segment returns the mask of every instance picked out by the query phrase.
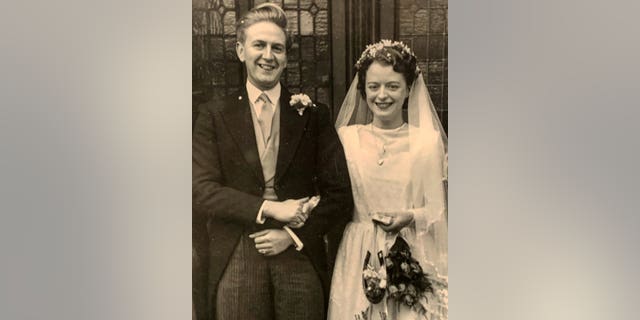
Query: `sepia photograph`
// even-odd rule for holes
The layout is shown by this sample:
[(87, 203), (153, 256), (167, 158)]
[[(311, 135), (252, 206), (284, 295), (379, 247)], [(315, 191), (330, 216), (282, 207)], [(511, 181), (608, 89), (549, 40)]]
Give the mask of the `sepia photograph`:
[(448, 220), (447, 199), (448, 177), (448, 88), (447, 29), (448, 4), (446, 0), (276, 0), (192, 0), (192, 290), (193, 320), (245, 319), (325, 319), (336, 320), (413, 319), (448, 319)]
[[(2, 253), (0, 319), (125, 320), (443, 320), (454, 319), (529, 320), (550, 319), (575, 320), (636, 319), (640, 288), (640, 207), (638, 197), (640, 63), (639, 24), (640, 1), (597, 1), (300, 0), (192, 0), (190, 9), (183, 0), (49, 1), (3, 1), (0, 71), (2, 174), (0, 229)], [(448, 143), (452, 122), (454, 147)]]

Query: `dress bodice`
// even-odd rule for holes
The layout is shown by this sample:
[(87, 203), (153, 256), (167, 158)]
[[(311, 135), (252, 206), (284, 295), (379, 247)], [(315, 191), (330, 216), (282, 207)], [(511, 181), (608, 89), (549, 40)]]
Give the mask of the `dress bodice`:
[(351, 176), (355, 205), (354, 222), (361, 222), (370, 221), (370, 213), (407, 209), (410, 204), (409, 193), (410, 183), (409, 170), (410, 166), (409, 151), (408, 128), (406, 124), (394, 129), (379, 129), (370, 124), (346, 127), (340, 131), (341, 138), (345, 147), (345, 153)]

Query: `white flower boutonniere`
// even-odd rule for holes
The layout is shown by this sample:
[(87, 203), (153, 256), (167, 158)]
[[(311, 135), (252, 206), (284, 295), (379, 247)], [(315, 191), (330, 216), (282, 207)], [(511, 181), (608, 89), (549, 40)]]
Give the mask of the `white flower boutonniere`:
[(296, 94), (291, 96), (290, 105), (296, 108), (296, 109), (300, 116), (302, 116), (304, 112), (304, 111), (307, 107), (311, 107), (315, 108), (316, 106), (311, 100), (309, 96), (305, 94)]

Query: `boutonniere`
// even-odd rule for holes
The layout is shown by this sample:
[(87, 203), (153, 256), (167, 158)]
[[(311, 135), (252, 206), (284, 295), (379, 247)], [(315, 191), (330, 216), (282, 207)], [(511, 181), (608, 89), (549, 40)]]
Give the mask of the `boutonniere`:
[(291, 96), (290, 105), (296, 108), (297, 111), (300, 116), (302, 116), (306, 108), (309, 107), (315, 108), (316, 106), (311, 100), (309, 96), (305, 94), (296, 94)]

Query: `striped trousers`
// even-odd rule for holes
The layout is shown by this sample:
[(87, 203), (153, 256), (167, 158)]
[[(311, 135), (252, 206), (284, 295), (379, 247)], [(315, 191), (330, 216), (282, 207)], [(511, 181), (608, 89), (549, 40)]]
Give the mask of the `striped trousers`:
[(297, 319), (324, 320), (326, 311), (324, 305), (323, 289), (318, 275), (307, 256), (291, 247), (276, 256), (266, 257), (257, 252), (253, 240), (249, 238), (247, 234), (243, 234), (231, 257), (219, 284), (217, 290), (216, 313), (216, 320), (242, 320), (246, 319), (265, 320), (292, 320)]

